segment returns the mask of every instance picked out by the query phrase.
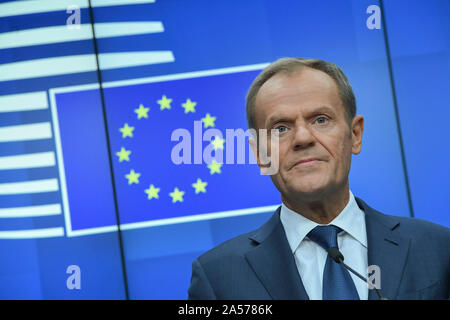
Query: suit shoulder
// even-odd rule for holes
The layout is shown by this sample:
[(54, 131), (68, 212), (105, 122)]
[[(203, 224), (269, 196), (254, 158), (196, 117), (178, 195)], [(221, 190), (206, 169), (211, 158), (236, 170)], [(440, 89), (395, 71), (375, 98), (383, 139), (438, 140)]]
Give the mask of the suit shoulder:
[(226, 241), (225, 241), (213, 248), (204, 253), (197, 258), (202, 264), (206, 264), (220, 260), (233, 258), (240, 257), (244, 257), (245, 253), (249, 250), (254, 247), (254, 243), (250, 238), (256, 231), (245, 233), (234, 237)]
[(403, 231), (408, 233), (414, 238), (425, 238), (434, 239), (442, 241), (450, 242), (450, 229), (444, 226), (425, 220), (419, 218), (403, 217), (399, 217), (400, 223), (399, 228)]
[(450, 233), (450, 229), (446, 227), (430, 221), (414, 217), (395, 217), (400, 221), (400, 225), (403, 225), (403, 227), (408, 229), (412, 231), (417, 231), (428, 232), (432, 231), (436, 232), (441, 233), (444, 235), (449, 235)]
[(234, 237), (220, 244), (206, 252), (196, 259), (202, 264), (222, 262), (228, 264), (231, 262), (242, 262), (245, 258), (245, 254), (251, 250), (276, 229), (280, 224), (279, 212), (280, 206), (269, 219), (260, 227), (255, 230)]
[(386, 214), (375, 209), (359, 198), (355, 197), (358, 205), (366, 214), (371, 221), (376, 221), (397, 233), (410, 236), (413, 238), (419, 238), (431, 235), (435, 238), (443, 240), (450, 240), (450, 229), (444, 226), (425, 220), (417, 218), (401, 216), (390, 214)]
[(436, 241), (443, 244), (450, 242), (450, 229), (444, 226), (423, 219), (410, 217), (398, 216), (390, 215), (379, 212), (377, 213), (388, 219), (392, 221), (398, 221), (393, 226), (393, 231), (407, 235), (413, 239), (418, 240), (426, 240), (425, 243), (430, 241), (434, 242)]

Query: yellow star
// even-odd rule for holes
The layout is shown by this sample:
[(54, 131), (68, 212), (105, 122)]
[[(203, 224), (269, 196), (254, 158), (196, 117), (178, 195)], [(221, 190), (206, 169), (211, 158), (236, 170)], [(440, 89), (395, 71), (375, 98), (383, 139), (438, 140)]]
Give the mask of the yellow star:
[(225, 140), (220, 138), (221, 137), (216, 136), (214, 140), (210, 142), (213, 146), (214, 150), (220, 149), (224, 149), (224, 144)]
[(211, 117), (211, 116), (208, 112), (205, 117), (200, 120), (204, 123), (205, 128), (212, 127), (216, 126), (215, 125), (214, 122), (216, 119), (216, 117)]
[(195, 102), (193, 102), (189, 99), (188, 98), (186, 102), (182, 104), (182, 106), (185, 110), (185, 114), (189, 113), (190, 112), (194, 113), (195, 111), (195, 107), (197, 103)]
[(131, 137), (133, 137), (133, 133), (134, 127), (129, 127), (127, 123), (125, 123), (123, 128), (120, 128), (119, 131), (122, 132), (122, 138)]
[(153, 198), (159, 199), (159, 195), (158, 194), (160, 190), (160, 188), (156, 188), (152, 183), (149, 188), (145, 190), (145, 194), (146, 192), (148, 196), (148, 199), (152, 199)]
[(201, 192), (206, 193), (206, 191), (205, 187), (207, 186), (207, 182), (203, 182), (200, 178), (198, 178), (196, 183), (193, 183), (192, 185), (195, 189), (195, 193), (197, 194)]
[(210, 168), (210, 173), (211, 175), (215, 173), (219, 173), (220, 175), (221, 171), (222, 164), (220, 164), (214, 160), (213, 160), (211, 164), (208, 165), (209, 170)]
[(126, 150), (123, 146), (120, 151), (121, 152), (116, 152), (116, 154), (119, 158), (119, 162), (126, 161), (130, 161), (129, 156), (131, 152), (131, 150)]
[(170, 103), (172, 102), (172, 99), (168, 99), (164, 94), (161, 99), (156, 102), (160, 105), (160, 110), (169, 109), (171, 109)]
[(142, 105), (144, 104), (140, 104), (139, 108), (135, 109), (134, 112), (137, 113), (138, 117), (138, 119), (144, 118), (148, 118), (148, 114), (149, 108), (146, 108)]
[(133, 182), (134, 183), (138, 184), (139, 182), (138, 178), (139, 178), (141, 174), (139, 173), (137, 173), (132, 169), (129, 174), (127, 174), (124, 176), (128, 179), (128, 183), (130, 186)]
[(181, 202), (183, 202), (183, 196), (185, 192), (184, 191), (180, 191), (178, 188), (175, 188), (173, 192), (170, 193), (170, 195), (172, 198), (172, 203), (174, 203), (178, 201)]

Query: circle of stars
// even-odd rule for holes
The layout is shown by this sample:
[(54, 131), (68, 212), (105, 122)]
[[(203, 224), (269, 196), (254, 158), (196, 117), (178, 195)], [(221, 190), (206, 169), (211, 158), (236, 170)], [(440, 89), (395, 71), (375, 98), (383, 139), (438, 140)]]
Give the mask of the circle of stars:
[[(173, 99), (169, 98), (165, 95), (162, 95), (156, 102), (159, 106), (159, 111), (171, 110)], [(206, 193), (208, 183), (200, 178), (196, 178), (198, 179), (193, 183), (191, 185), (194, 190), (195, 194)], [(161, 189), (153, 184), (150, 184), (148, 188), (144, 190), (148, 200), (159, 199), (159, 194)], [(139, 179), (142, 174), (137, 172), (132, 168), (125, 176), (129, 186), (140, 183)], [(177, 187), (174, 187), (173, 191), (167, 194), (172, 198), (172, 203), (183, 202), (184, 200), (185, 191), (181, 190)], [(193, 101), (188, 97), (181, 105), (184, 110), (184, 114), (192, 113), (196, 113), (197, 102)], [(150, 108), (146, 107), (141, 103), (138, 108), (133, 109), (135, 114), (136, 114), (137, 120), (148, 119)], [(122, 139), (133, 138), (135, 127), (131, 126), (125, 122), (119, 130), (122, 136)], [(119, 163), (126, 162), (130, 162), (131, 151), (122, 146), (119, 152), (114, 153), (118, 158)], [(208, 113), (200, 119), (205, 129), (212, 127), (213, 129), (215, 126), (215, 122), (217, 118)], [(212, 160), (210, 164), (207, 165), (210, 175), (220, 174), (223, 164), (219, 163), (215, 160)], [(225, 140), (218, 136), (215, 136), (214, 139), (210, 142), (214, 150), (224, 149)]]

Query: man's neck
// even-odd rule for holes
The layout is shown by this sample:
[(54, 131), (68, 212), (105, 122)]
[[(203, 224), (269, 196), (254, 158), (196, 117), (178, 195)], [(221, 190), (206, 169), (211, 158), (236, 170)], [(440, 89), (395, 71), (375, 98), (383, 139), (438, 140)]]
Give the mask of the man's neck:
[(339, 215), (349, 202), (349, 188), (347, 183), (346, 187), (339, 191), (326, 196), (321, 199), (315, 199), (309, 200), (301, 199), (301, 201), (294, 201), (281, 196), (281, 198), (286, 207), (310, 220), (320, 224), (328, 224)]

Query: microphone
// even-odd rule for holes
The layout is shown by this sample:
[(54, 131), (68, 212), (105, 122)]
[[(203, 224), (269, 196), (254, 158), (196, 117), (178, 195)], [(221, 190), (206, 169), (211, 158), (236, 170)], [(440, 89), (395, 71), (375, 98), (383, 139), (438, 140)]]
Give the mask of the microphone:
[[(332, 247), (328, 249), (328, 253), (333, 260), (337, 263), (342, 265), (348, 270), (365, 282), (368, 283), (368, 280), (360, 274), (344, 263), (344, 257), (337, 247)], [(382, 296), (380, 291), (378, 288), (374, 287), (380, 300), (390, 300), (387, 298)]]

